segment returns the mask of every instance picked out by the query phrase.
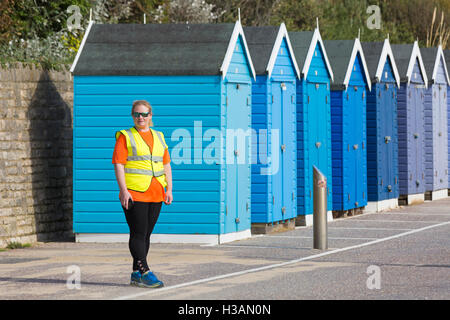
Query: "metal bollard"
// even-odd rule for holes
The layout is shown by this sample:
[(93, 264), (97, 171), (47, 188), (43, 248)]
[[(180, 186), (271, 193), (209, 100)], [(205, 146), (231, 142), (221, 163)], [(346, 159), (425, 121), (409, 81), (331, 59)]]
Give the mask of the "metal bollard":
[(328, 249), (327, 224), (327, 181), (326, 177), (322, 174), (320, 170), (313, 165), (313, 245), (314, 249), (324, 250)]

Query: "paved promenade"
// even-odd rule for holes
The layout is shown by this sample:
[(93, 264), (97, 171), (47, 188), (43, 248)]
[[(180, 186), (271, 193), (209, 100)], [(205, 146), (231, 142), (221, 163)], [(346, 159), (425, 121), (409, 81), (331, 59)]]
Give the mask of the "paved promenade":
[(127, 243), (40, 243), (30, 248), (0, 251), (0, 299), (203, 299), (207, 300), (226, 299), (271, 299), (275, 300), (336, 299), (450, 299), (450, 198), (413, 206), (403, 207), (388, 212), (365, 214), (335, 220), (328, 224), (329, 249), (324, 251), (312, 249), (313, 238), (313, 227), (298, 227), (294, 230), (275, 234), (254, 236), (250, 239), (219, 245), (152, 244), (148, 263), (154, 272), (166, 285), (160, 289), (143, 289), (129, 286), (131, 260)]

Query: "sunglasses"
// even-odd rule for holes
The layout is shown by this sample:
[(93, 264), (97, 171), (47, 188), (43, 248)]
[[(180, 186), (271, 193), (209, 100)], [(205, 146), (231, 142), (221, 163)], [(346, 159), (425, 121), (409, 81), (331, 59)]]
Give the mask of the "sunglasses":
[(145, 113), (133, 112), (133, 117), (138, 118), (141, 116), (145, 118), (149, 116), (149, 112)]

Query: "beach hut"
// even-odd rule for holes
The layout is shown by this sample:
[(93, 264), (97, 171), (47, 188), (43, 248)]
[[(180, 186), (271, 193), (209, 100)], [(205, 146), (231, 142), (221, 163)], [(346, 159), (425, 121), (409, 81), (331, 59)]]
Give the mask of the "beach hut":
[(328, 219), (332, 219), (332, 174), (331, 151), (331, 122), (330, 99), (330, 83), (333, 79), (333, 74), (318, 27), (314, 31), (296, 32), (288, 32), (293, 49), (301, 74), (301, 79), (297, 81), (296, 93), (298, 98), (296, 103), (297, 111), (297, 212), (296, 225), (312, 225), (313, 217), (313, 166), (317, 167), (327, 178), (327, 190)]
[(397, 119), (397, 105), (396, 100), (398, 79), (395, 75), (396, 70), (388, 54), (382, 62), (382, 56), (379, 52), (374, 59), (371, 59), (372, 65), (377, 65), (377, 71), (370, 75), (372, 85), (370, 90), (367, 95), (366, 123), (367, 155), (367, 204), (365, 208), (365, 212), (380, 211), (398, 206), (398, 154)]
[(421, 48), (421, 52), (428, 79), (428, 87), (425, 93), (425, 177), (426, 181), (425, 188), (425, 200), (433, 200), (448, 197), (448, 137), (447, 116), (447, 88), (450, 83), (447, 68), (443, 51), (441, 46), (435, 48)]
[(366, 43), (362, 45), (366, 55), (366, 60), (372, 82), (372, 90), (368, 93), (366, 121), (367, 125), (367, 161), (368, 183), (368, 201), (365, 212), (380, 211), (397, 207), (399, 194), (398, 161), (398, 140), (397, 117), (397, 91), (400, 84), (400, 80), (398, 71), (389, 41), (385, 39), (383, 43)]
[[(450, 98), (449, 100), (448, 96), (450, 93), (450, 85), (448, 86), (447, 87), (447, 120), (448, 132), (447, 130), (448, 138), (448, 166), (449, 164), (447, 173), (448, 171), (450, 174)], [(450, 50), (445, 50), (444, 53), (445, 58), (447, 67), (450, 66)], [(448, 190), (449, 188), (448, 194), (450, 197), (450, 175), (449, 173), (448, 176)]]
[(73, 226), (77, 241), (127, 241), (129, 231), (118, 198), (118, 189), (111, 160), (116, 130), (131, 127), (130, 108), (134, 100), (145, 99), (152, 104), (155, 129), (161, 131), (170, 150), (174, 190), (174, 201), (169, 207), (164, 205), (152, 236), (152, 242), (187, 242), (220, 243), (250, 236), (250, 139), (243, 133), (248, 132), (251, 124), (251, 85), (255, 75), (241, 23), (233, 24), (119, 24), (89, 25), (71, 70), (74, 76), (74, 131)]
[(413, 44), (406, 44), (392, 45), (394, 55), (399, 71), (401, 84), (398, 93), (397, 101), (398, 107), (398, 138), (399, 142), (398, 151), (399, 175), (399, 205), (422, 203), (424, 200), (425, 186), (425, 147), (424, 102), (425, 92), (428, 80), (417, 41)]
[(267, 26), (263, 27), (244, 27), (244, 31), (256, 73), (256, 79), (252, 86), (252, 128), (254, 132), (252, 144), (252, 160), (251, 196), (252, 214), (251, 218), (252, 228), (252, 233), (265, 233), (286, 228), (291, 229), (295, 227), (295, 219), (297, 215), (296, 200), (296, 82), (300, 75), (285, 25), (281, 23), (280, 27)]
[(333, 178), (333, 210), (337, 216), (350, 210), (364, 207), (367, 203), (366, 138), (366, 107), (367, 93), (371, 86), (369, 75), (360, 41), (356, 40), (326, 40), (325, 43), (335, 78), (331, 88), (331, 111)]

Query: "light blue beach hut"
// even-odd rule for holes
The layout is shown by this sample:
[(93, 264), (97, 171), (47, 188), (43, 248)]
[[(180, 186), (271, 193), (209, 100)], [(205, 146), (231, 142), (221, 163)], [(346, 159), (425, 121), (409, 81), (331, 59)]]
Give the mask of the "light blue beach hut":
[(267, 26), (263, 27), (245, 27), (244, 30), (256, 73), (256, 79), (253, 83), (252, 90), (252, 128), (255, 134), (252, 145), (252, 154), (254, 162), (252, 166), (252, 233), (267, 233), (283, 224), (283, 228), (294, 228), (297, 214), (296, 147), (296, 81), (301, 75), (296, 61), (285, 25), (281, 23), (280, 27)]
[(330, 83), (333, 79), (333, 73), (318, 27), (314, 31), (296, 32), (288, 32), (293, 49), (301, 74), (301, 79), (297, 80), (297, 199), (297, 214), (296, 225), (312, 225), (313, 218), (313, 166), (317, 167), (327, 178), (327, 190), (328, 218), (332, 220), (332, 173), (331, 150), (331, 123), (330, 100)]
[(412, 44), (404, 44), (392, 45), (393, 51), (400, 75), (401, 83), (398, 93), (398, 134), (399, 144), (398, 151), (399, 173), (399, 204), (404, 205), (415, 204), (424, 202), (425, 196), (425, 125), (424, 120), (425, 116), (424, 107), (425, 92), (428, 81), (427, 76), (417, 41)]
[(180, 24), (121, 24), (89, 25), (71, 70), (74, 76), (73, 213), (73, 228), (78, 241), (127, 241), (129, 231), (118, 198), (118, 189), (111, 160), (115, 139), (115, 131), (132, 126), (130, 111), (133, 100), (146, 99), (153, 107), (155, 129), (163, 132), (170, 151), (173, 174), (174, 203), (163, 207), (152, 237), (152, 242), (186, 242), (221, 243), (250, 236), (250, 139), (239, 133), (249, 131), (251, 123), (251, 85), (255, 75), (241, 23), (233, 24), (194, 25)]
[(441, 44), (439, 47), (429, 48), (421, 48), (421, 52), (424, 64), (428, 77), (428, 87), (425, 93), (425, 193), (425, 199), (430, 201), (448, 197), (448, 141), (447, 110), (447, 89), (450, 82), (444, 55)]

